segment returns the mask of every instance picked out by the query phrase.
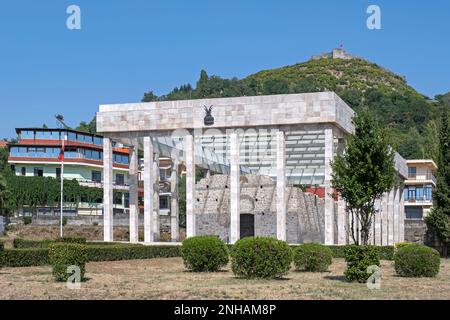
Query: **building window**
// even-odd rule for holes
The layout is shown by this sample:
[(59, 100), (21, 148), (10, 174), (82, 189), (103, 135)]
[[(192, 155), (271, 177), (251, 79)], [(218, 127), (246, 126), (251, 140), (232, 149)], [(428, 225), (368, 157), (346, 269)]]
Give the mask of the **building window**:
[(92, 171), (92, 181), (95, 182), (100, 183), (101, 181), (101, 172), (99, 171)]
[(129, 193), (125, 193), (124, 196), (124, 206), (125, 208), (129, 208), (130, 204), (129, 197)]
[(124, 174), (116, 174), (116, 184), (119, 185), (123, 185), (121, 186), (125, 185)]
[(26, 176), (26, 167), (22, 167), (21, 170), (21, 174), (22, 176)]
[(34, 168), (34, 176), (37, 177), (43, 177), (43, 168)]
[(415, 179), (416, 178), (416, 174), (417, 170), (416, 167), (409, 167), (408, 170), (408, 177), (411, 178)]
[(160, 209), (169, 209), (169, 201), (168, 197), (160, 197), (160, 201), (159, 199), (160, 205)]
[(406, 220), (407, 219), (422, 219), (423, 215), (423, 208), (414, 206), (410, 207), (406, 206), (405, 209)]
[(415, 200), (416, 196), (416, 191), (415, 187), (409, 187), (408, 190), (408, 200)]
[(427, 185), (424, 190), (425, 194), (425, 199), (429, 201), (432, 201), (432, 187), (431, 185)]
[(61, 169), (62, 168), (58, 167), (56, 169), (56, 177), (59, 178), (61, 177)]

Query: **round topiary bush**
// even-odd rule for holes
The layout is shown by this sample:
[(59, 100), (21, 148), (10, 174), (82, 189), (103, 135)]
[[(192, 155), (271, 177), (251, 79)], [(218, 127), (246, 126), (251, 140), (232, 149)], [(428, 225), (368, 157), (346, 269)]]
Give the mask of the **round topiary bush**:
[(181, 252), (185, 267), (189, 270), (196, 272), (212, 272), (217, 271), (228, 264), (229, 258), (229, 252), (227, 247), (222, 240), (215, 236), (198, 236), (189, 238), (183, 241), (182, 245)]
[(80, 244), (66, 243), (53, 243), (49, 245), (49, 260), (52, 267), (52, 272), (53, 276), (56, 281), (67, 281), (71, 274), (68, 270), (68, 267), (74, 266), (79, 268), (80, 272), (80, 280), (84, 280), (85, 268), (85, 264), (87, 260), (87, 256), (86, 247)]
[(439, 273), (440, 265), (440, 256), (437, 250), (420, 244), (409, 244), (409, 245), (398, 248), (394, 257), (396, 273), (401, 276), (408, 277), (434, 277)]
[(345, 259), (347, 263), (347, 268), (344, 274), (347, 280), (352, 281), (357, 281), (361, 283), (366, 282), (371, 275), (367, 270), (369, 266), (380, 266), (379, 250), (377, 247), (368, 245), (348, 245), (345, 250)]
[(290, 269), (292, 261), (292, 251), (286, 242), (277, 240), (269, 237), (248, 237), (237, 241), (233, 248), (231, 253), (232, 259), (232, 271), (236, 276), (246, 278), (280, 278), (286, 274)]
[(326, 246), (316, 243), (308, 243), (297, 246), (293, 251), (294, 263), (298, 271), (324, 272), (327, 271), (332, 262), (332, 250)]

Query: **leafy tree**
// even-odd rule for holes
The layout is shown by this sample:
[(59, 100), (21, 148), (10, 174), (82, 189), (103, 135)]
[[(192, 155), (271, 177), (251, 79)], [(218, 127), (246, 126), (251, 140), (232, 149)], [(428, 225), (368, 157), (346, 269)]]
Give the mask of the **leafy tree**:
[(4, 174), (0, 173), (0, 215), (5, 215), (7, 210), (7, 204), (6, 206), (7, 200), (10, 197), (11, 193), (8, 187), (6, 179), (3, 175)]
[(437, 189), (434, 195), (435, 205), (431, 213), (425, 220), (429, 228), (435, 231), (440, 241), (443, 243), (444, 255), (447, 255), (447, 248), (450, 241), (450, 123), (448, 111), (449, 107), (447, 106), (442, 114), (439, 137), (439, 143), (437, 181)]
[(423, 154), (423, 158), (429, 159), (433, 159), (437, 164), (439, 156), (439, 144), (440, 146), (439, 137), (440, 125), (439, 121), (433, 119), (428, 122), (425, 126), (423, 136), (423, 140), (422, 149), (421, 153)]
[(94, 118), (88, 123), (84, 122), (84, 121), (80, 123), (78, 127), (75, 128), (75, 130), (93, 134), (95, 134), (97, 133), (96, 124), (96, 118), (94, 115)]
[(154, 91), (151, 91), (144, 93), (144, 96), (141, 101), (144, 102), (151, 102), (156, 101), (158, 100), (158, 96), (157, 96), (152, 92)]
[(367, 245), (371, 226), (375, 213), (374, 202), (386, 192), (392, 189), (395, 183), (396, 175), (394, 160), (395, 153), (391, 147), (384, 128), (379, 125), (372, 114), (366, 110), (358, 113), (354, 118), (355, 131), (349, 140), (343, 155), (337, 155), (332, 163), (332, 185), (347, 203), (352, 238), (355, 244), (360, 244), (359, 235), (361, 235), (361, 241), (363, 245)]

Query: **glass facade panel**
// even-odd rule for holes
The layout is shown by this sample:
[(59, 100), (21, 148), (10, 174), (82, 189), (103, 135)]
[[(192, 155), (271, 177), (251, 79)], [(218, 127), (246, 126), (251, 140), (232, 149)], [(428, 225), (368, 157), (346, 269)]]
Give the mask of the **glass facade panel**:
[(34, 131), (30, 131), (26, 130), (25, 131), (21, 131), (21, 139), (34, 139)]
[(68, 132), (67, 135), (67, 140), (72, 141), (76, 141), (77, 139), (77, 138), (76, 134), (72, 132)]

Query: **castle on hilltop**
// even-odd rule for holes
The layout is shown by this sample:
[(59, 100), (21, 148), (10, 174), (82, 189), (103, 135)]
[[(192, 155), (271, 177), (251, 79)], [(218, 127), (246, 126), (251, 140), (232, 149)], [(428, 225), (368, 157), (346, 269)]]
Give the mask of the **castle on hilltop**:
[(328, 58), (335, 59), (344, 59), (348, 60), (353, 59), (358, 59), (360, 58), (349, 53), (341, 47), (340, 48), (336, 48), (329, 52), (318, 55), (313, 55), (311, 59), (316, 60)]

